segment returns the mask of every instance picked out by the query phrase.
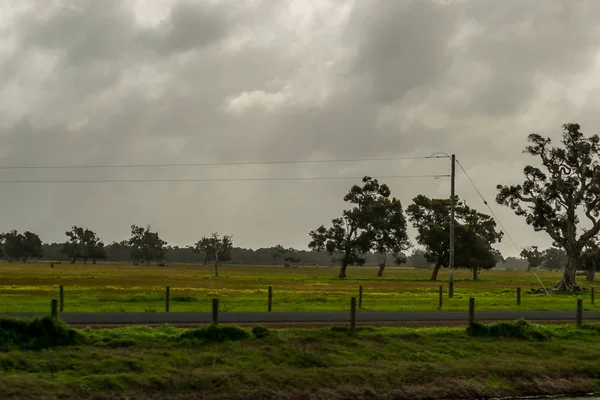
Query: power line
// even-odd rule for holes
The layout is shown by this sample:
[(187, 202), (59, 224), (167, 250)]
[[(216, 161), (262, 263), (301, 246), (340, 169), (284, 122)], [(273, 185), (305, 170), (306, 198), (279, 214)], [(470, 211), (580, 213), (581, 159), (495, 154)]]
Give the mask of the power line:
[[(178, 182), (225, 182), (260, 181), (280, 181), (321, 180), (360, 180), (365, 176), (348, 176), (346, 177), (285, 177), (263, 178), (201, 178), (179, 179), (130, 179), (118, 180), (104, 179), (94, 180), (90, 179), (80, 180), (0, 180), (0, 184), (48, 183), (155, 183)], [(392, 175), (386, 176), (372, 177), (378, 179), (391, 179), (414, 178), (431, 178), (438, 179), (444, 177), (449, 177), (449, 175)]]
[(458, 159), (457, 158), (457, 163), (469, 181), (480, 197), (492, 215), (501, 228), (509, 239), (517, 251), (520, 251), (519, 247), (516, 244), (502, 224), (496, 215), (487, 202), (478, 188), (472, 180)]
[(214, 162), (192, 163), (177, 163), (155, 164), (116, 164), (110, 165), (106, 164), (102, 165), (54, 165), (36, 166), (32, 165), (12, 166), (0, 166), (0, 170), (31, 169), (90, 169), (113, 168), (156, 168), (183, 167), (214, 166), (260, 165), (289, 164), (327, 163), (362, 162), (391, 161), (408, 160), (429, 159), (446, 158), (442, 156), (421, 156), (417, 157), (394, 157), (372, 158), (325, 159), (311, 160), (286, 160), (264, 161), (257, 161), (253, 162), (249, 161), (237, 162)]
[[(489, 205), (478, 188), (468, 174), (458, 159), (456, 161), (463, 172), (486, 206), (496, 221), (508, 238), (518, 252), (520, 252), (519, 248), (514, 241), (499, 219)], [(550, 293), (537, 275), (534, 271), (532, 271), (543, 288), (550, 297), (551, 297)]]

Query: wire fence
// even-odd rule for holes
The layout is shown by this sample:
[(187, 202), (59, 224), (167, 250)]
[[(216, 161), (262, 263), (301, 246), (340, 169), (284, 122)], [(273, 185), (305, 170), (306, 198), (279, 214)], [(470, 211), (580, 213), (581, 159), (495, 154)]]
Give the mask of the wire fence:
[(60, 312), (210, 312), (213, 298), (220, 299), (220, 312), (258, 312), (267, 311), (278, 312), (344, 311), (349, 309), (348, 299), (352, 297), (358, 298), (358, 311), (468, 311), (470, 298), (476, 298), (479, 310), (510, 310), (561, 311), (572, 310), (575, 299), (584, 300), (584, 310), (596, 310), (596, 291), (593, 286), (578, 294), (559, 294), (549, 297), (542, 291), (517, 287), (503, 289), (492, 292), (484, 292), (475, 288), (462, 287), (455, 285), (454, 295), (450, 299), (446, 285), (436, 285), (416, 291), (382, 291), (376, 287), (361, 285), (324, 291), (318, 290), (291, 290), (270, 285), (263, 288), (242, 289), (194, 287), (190, 288), (170, 286), (138, 289), (134, 288), (69, 286), (55, 285), (30, 287), (14, 285), (0, 288), (0, 313), (31, 313), (47, 312), (50, 299), (58, 299)]

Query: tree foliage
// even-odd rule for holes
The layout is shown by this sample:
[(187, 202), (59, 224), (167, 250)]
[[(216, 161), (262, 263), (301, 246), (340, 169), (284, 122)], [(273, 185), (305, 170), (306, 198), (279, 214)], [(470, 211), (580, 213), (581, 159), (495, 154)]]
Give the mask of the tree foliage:
[(489, 269), (495, 267), (498, 260), (498, 252), (491, 245), (501, 241), (504, 232), (496, 230), (496, 222), (491, 216), (481, 213), (469, 207), (464, 202), (458, 209), (459, 222), (456, 227), (455, 262), (457, 267), (470, 269), (473, 273), (473, 279), (478, 280), (478, 272), (482, 269)]
[(543, 257), (542, 268), (549, 270), (555, 271), (559, 271), (564, 269), (568, 261), (568, 259), (566, 251), (560, 248), (554, 247), (550, 247), (543, 252)]
[[(327, 228), (323, 225), (309, 233), (311, 240), (308, 248), (319, 251), (327, 251), (329, 254), (339, 256), (340, 264), (339, 278), (345, 278), (347, 267), (351, 265), (363, 265), (370, 250), (375, 249), (382, 256), (399, 251), (407, 245), (406, 226), (402, 212), (400, 201), (394, 198), (390, 198), (391, 192), (387, 185), (379, 183), (377, 179), (366, 176), (362, 179), (363, 186), (353, 185), (349, 191), (344, 197), (344, 201), (355, 206), (342, 212), (342, 217), (333, 219), (331, 227)], [(392, 221), (399, 222), (397, 226), (391, 227)]]
[(273, 257), (274, 262), (276, 262), (278, 258), (285, 255), (288, 251), (288, 249), (284, 248), (282, 245), (278, 244), (273, 249), (272, 257)]
[(102, 259), (106, 258), (106, 253), (104, 244), (95, 232), (88, 229), (84, 229), (80, 227), (73, 226), (70, 231), (65, 232), (68, 239), (62, 246), (61, 252), (66, 255), (71, 259), (71, 263), (75, 263), (78, 259), (82, 259), (84, 263), (87, 263), (90, 258), (95, 265), (97, 259)]
[[(539, 158), (542, 167), (529, 165), (524, 168), (525, 181), (520, 185), (498, 186), (497, 202), (512, 209), (537, 231), (546, 231), (555, 243), (567, 252), (567, 264), (560, 282), (555, 286), (555, 290), (568, 291), (577, 291), (582, 289), (576, 281), (576, 272), (583, 249), (600, 231), (600, 138), (596, 135), (586, 137), (580, 130), (580, 125), (575, 123), (564, 124), (560, 148), (551, 145), (551, 140), (538, 134), (532, 134), (527, 137), (530, 143), (525, 149), (526, 153)], [(588, 226), (582, 226), (581, 221), (582, 217)]]
[(6, 233), (0, 234), (0, 242), (3, 255), (11, 261), (20, 261), (25, 262), (30, 258), (43, 257), (42, 248), (42, 242), (38, 235), (29, 231), (23, 233), (19, 233), (15, 230)]
[(152, 232), (150, 226), (142, 227), (135, 225), (131, 225), (131, 237), (127, 242), (128, 247), (130, 248), (131, 254), (134, 264), (137, 264), (143, 262), (149, 265), (153, 260), (163, 260), (165, 249), (167, 242), (161, 239), (158, 232)]
[(220, 237), (218, 233), (213, 233), (210, 237), (203, 236), (194, 246), (194, 251), (198, 253), (203, 252), (206, 256), (205, 260), (212, 261), (214, 265), (215, 276), (218, 276), (219, 269), (218, 268), (220, 262), (231, 260), (231, 250), (233, 246), (232, 237), (234, 236), (226, 236)]
[(381, 196), (374, 204), (368, 229), (371, 231), (372, 243), (372, 250), (378, 255), (378, 276), (382, 276), (388, 259), (391, 255), (395, 264), (399, 265), (406, 262), (406, 258), (402, 252), (406, 250), (410, 247), (410, 243), (407, 232), (407, 223), (400, 200)]
[(527, 272), (532, 269), (536, 269), (541, 266), (544, 260), (544, 253), (539, 250), (538, 246), (533, 246), (522, 249), (520, 253), (521, 257), (527, 260), (528, 264)]
[(407, 212), (410, 221), (417, 232), (416, 240), (424, 249), (424, 256), (427, 261), (435, 265), (432, 275), (431, 280), (436, 280), (440, 267), (449, 267), (449, 230), (451, 199), (431, 199), (423, 195), (419, 195), (413, 199), (413, 203), (407, 207)]
[(600, 270), (600, 246), (595, 242), (591, 242), (589, 246), (582, 253), (580, 266), (582, 270), (586, 271), (586, 280), (589, 282), (594, 282), (595, 278), (595, 273)]
[[(472, 209), (457, 197), (455, 199), (455, 266), (471, 269), (476, 280), (479, 269), (491, 268), (496, 265), (498, 255), (497, 250), (492, 248), (492, 244), (500, 241), (502, 237), (502, 232), (496, 232), (496, 224), (492, 217)], [(430, 280), (436, 280), (440, 267), (449, 268), (450, 228), (450, 217), (451, 199), (432, 199), (422, 195), (413, 198), (413, 203), (407, 209), (409, 219), (417, 231), (417, 242), (423, 246), (425, 259), (435, 266)]]

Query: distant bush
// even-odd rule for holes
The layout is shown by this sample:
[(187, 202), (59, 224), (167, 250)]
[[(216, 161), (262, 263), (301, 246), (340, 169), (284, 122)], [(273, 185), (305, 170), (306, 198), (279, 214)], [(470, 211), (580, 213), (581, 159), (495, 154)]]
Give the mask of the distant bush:
[(264, 338), (270, 335), (270, 331), (267, 327), (260, 325), (258, 325), (253, 327), (252, 332), (255, 338), (260, 339)]
[(5, 351), (12, 348), (29, 349), (37, 350), (57, 346), (73, 345), (82, 341), (83, 337), (79, 332), (69, 328), (63, 321), (49, 317), (29, 319), (9, 318), (0, 318), (0, 348)]
[(196, 297), (192, 296), (172, 296), (171, 299), (174, 302), (181, 302), (186, 303), (197, 302), (198, 300)]
[(246, 339), (250, 337), (249, 332), (237, 326), (219, 326), (212, 323), (210, 326), (187, 331), (181, 334), (180, 338), (185, 339), (200, 339), (217, 342), (232, 341), (236, 341)]
[(483, 324), (475, 323), (472, 327), (468, 327), (467, 331), (470, 336), (481, 337), (501, 337), (514, 338), (535, 341), (539, 341), (546, 340), (552, 337), (551, 331), (539, 325), (535, 325), (523, 319), (513, 322), (499, 322), (485, 325)]

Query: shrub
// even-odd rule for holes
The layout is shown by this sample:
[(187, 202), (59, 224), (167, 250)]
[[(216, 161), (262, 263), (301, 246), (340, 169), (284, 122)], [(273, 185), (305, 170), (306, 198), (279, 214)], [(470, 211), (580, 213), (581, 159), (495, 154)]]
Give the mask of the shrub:
[(260, 339), (264, 338), (270, 335), (270, 331), (267, 327), (260, 325), (258, 325), (253, 327), (252, 332), (255, 338)]
[(49, 317), (29, 319), (11, 318), (0, 318), (0, 344), (4, 350), (12, 348), (33, 349), (37, 350), (50, 347), (70, 345), (76, 344), (82, 341), (83, 337), (79, 332), (69, 328), (63, 321)]
[(539, 325), (535, 325), (523, 319), (513, 322), (499, 322), (485, 325), (483, 324), (475, 323), (472, 327), (468, 327), (467, 331), (470, 336), (481, 337), (504, 337), (521, 339), (533, 341), (539, 341), (548, 339), (552, 336), (550, 331)]
[(219, 326), (212, 323), (210, 326), (187, 331), (181, 334), (180, 338), (185, 339), (201, 339), (209, 341), (221, 342), (228, 341), (236, 341), (246, 339), (250, 337), (248, 331), (236, 326)]
[(171, 299), (174, 302), (179, 302), (186, 303), (197, 302), (198, 300), (196, 297), (192, 296), (172, 296)]

